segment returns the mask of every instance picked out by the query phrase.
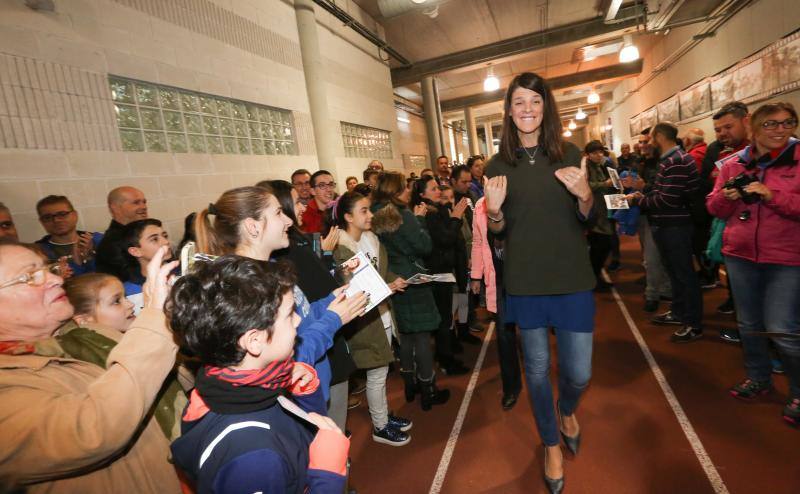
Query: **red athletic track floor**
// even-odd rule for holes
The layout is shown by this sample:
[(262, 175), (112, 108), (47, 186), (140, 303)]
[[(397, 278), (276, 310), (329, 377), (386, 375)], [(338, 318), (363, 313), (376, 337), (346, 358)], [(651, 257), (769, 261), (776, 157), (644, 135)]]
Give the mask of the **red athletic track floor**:
[[(705, 292), (705, 338), (692, 344), (678, 345), (668, 342), (672, 328), (649, 324), (650, 314), (643, 312), (643, 286), (636, 281), (643, 276), (637, 239), (623, 239), (623, 268), (611, 276), (624, 302), (729, 492), (732, 493), (800, 493), (800, 463), (798, 459), (800, 432), (787, 426), (779, 416), (788, 392), (785, 377), (777, 376), (775, 393), (754, 403), (742, 403), (728, 396), (727, 388), (743, 377), (741, 348), (718, 340), (718, 329), (735, 325), (733, 317), (714, 312), (727, 295), (724, 287)], [(584, 434), (579, 457), (566, 456), (566, 493), (714, 493), (710, 483), (611, 293), (598, 295), (592, 381), (577, 412)], [(500, 408), (501, 389), (496, 345), (493, 337), (442, 487), (441, 493), (546, 493), (541, 477), (543, 452), (535, 427), (526, 389), (514, 409), (507, 412)], [(399, 415), (413, 419), (412, 442), (401, 448), (372, 442), (366, 402), (349, 412), (348, 426), (352, 433), (350, 486), (360, 493), (428, 494), (471, 375), (449, 377), (439, 374), (440, 385), (449, 388), (453, 395), (447, 404), (422, 413), (418, 401), (405, 404), (400, 378), (396, 372), (389, 375), (389, 406)], [(480, 346), (468, 347), (462, 357), (470, 367), (476, 360)]]

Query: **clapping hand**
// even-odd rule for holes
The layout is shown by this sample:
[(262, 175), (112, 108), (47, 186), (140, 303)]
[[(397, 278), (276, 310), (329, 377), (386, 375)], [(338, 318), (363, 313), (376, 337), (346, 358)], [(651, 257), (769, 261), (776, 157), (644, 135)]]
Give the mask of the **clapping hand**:
[(465, 197), (460, 200), (453, 208), (450, 214), (451, 218), (460, 219), (464, 216), (465, 211), (469, 204), (468, 199)]
[(93, 243), (92, 232), (84, 232), (79, 234), (77, 242), (73, 246), (72, 260), (80, 266), (86, 262), (94, 247)]
[(414, 207), (414, 215), (417, 216), (422, 216), (422, 217), (426, 216), (427, 212), (427, 204), (425, 203), (420, 203), (420, 204)]
[(555, 171), (555, 176), (564, 184), (568, 191), (582, 201), (586, 202), (591, 199), (592, 193), (588, 183), (588, 178), (586, 157), (582, 157), (579, 169), (573, 166), (561, 168)]
[(494, 216), (498, 215), (506, 197), (507, 191), (507, 178), (504, 176), (497, 176), (485, 180), (484, 185), (484, 193), (487, 211), (489, 215)]
[(321, 247), (324, 252), (330, 252), (334, 250), (338, 244), (340, 230), (336, 225), (329, 230), (328, 235), (321, 239)]

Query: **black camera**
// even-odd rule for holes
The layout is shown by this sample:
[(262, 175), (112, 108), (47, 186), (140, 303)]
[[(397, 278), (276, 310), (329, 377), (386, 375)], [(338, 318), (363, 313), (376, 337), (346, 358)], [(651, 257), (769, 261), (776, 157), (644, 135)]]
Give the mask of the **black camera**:
[(740, 193), (742, 200), (745, 204), (753, 204), (759, 201), (760, 197), (758, 194), (745, 192), (744, 189), (748, 184), (759, 181), (755, 175), (748, 174), (744, 172), (726, 181), (723, 188), (731, 189), (735, 189)]

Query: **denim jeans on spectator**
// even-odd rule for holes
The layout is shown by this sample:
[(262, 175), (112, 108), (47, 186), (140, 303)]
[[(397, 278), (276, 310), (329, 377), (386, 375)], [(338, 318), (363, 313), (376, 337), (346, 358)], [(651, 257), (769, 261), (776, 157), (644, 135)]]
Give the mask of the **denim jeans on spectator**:
[(651, 225), (652, 234), (669, 277), (672, 288), (672, 305), (671, 309), (674, 315), (685, 324), (695, 328), (702, 329), (703, 302), (702, 293), (697, 274), (694, 269), (692, 249), (692, 238), (693, 228), (691, 224), (678, 226), (659, 226)]
[[(800, 266), (792, 266), (751, 262), (741, 258), (726, 256), (725, 263), (734, 297), (738, 326), (741, 334), (745, 369), (747, 377), (758, 382), (767, 382), (771, 380), (772, 365), (769, 353), (769, 338), (749, 334), (762, 331), (800, 333)], [(800, 340), (781, 338), (773, 338), (790, 384), (791, 397), (800, 397)]]
[(639, 220), (639, 235), (643, 253), (646, 276), (646, 281), (645, 296), (646, 300), (657, 301), (663, 296), (672, 296), (672, 291), (669, 279), (666, 272), (657, 247), (653, 239), (651, 226), (646, 216), (642, 215)]
[[(524, 359), (527, 386), (539, 434), (545, 446), (553, 446), (560, 443), (559, 427), (554, 405), (552, 386), (550, 380), (550, 358), (549, 329), (545, 327), (520, 330)], [(560, 411), (562, 415), (571, 416), (576, 410), (580, 396), (588, 384), (591, 374), (591, 365), (593, 332), (577, 332), (555, 329), (558, 358), (558, 377)]]

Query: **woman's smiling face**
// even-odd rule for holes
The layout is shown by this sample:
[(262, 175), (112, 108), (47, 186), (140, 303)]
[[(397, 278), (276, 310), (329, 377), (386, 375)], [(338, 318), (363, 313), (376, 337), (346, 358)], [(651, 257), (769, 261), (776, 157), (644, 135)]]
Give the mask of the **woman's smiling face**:
[(512, 120), (519, 131), (526, 134), (532, 133), (539, 129), (542, 123), (544, 110), (544, 101), (542, 96), (538, 93), (529, 89), (518, 87), (512, 93), (510, 104), (510, 111)]

